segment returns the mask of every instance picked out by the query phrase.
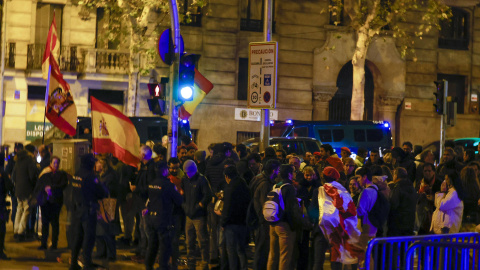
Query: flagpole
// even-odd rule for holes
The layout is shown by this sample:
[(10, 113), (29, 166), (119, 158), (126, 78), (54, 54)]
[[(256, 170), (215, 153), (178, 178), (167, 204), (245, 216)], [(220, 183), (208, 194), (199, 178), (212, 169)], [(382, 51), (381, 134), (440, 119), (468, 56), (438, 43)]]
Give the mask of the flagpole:
[[(42, 144), (46, 143), (45, 142), (45, 138), (46, 120), (46, 113), (48, 104), (49, 94), (50, 83), (51, 71), (51, 66), (49, 62), (48, 80), (47, 78), (47, 80), (45, 96), (45, 103), (44, 118), (43, 127)], [(52, 57), (51, 54), (50, 57)]]

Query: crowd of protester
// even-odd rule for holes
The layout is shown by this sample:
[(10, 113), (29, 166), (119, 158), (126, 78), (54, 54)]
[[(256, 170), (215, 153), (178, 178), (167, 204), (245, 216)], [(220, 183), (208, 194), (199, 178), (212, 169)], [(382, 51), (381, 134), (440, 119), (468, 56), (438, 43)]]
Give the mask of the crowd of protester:
[[(253, 259), (253, 269), (324, 269), (326, 254), (330, 253), (331, 269), (341, 269), (345, 264), (354, 269), (364, 261), (368, 241), (376, 237), (455, 233), (480, 230), (480, 159), (473, 151), (447, 144), (437, 167), (433, 152), (416, 148), (415, 154), (411, 142), (406, 142), (400, 147), (385, 150), (360, 148), (354, 158), (348, 147), (341, 147), (340, 157), (329, 144), (322, 144), (319, 152), (308, 152), (301, 156), (268, 146), (263, 153), (251, 153), (244, 144), (233, 145), (227, 142), (211, 144), (206, 151), (200, 150), (190, 138), (183, 137), (176, 156), (167, 160), (167, 150), (164, 144), (149, 142), (141, 147), (139, 164), (136, 168), (124, 164), (113, 156), (88, 154), (82, 157), (80, 170), (71, 176), (60, 169), (60, 158), (52, 155), (50, 147), (17, 144), (2, 169), (0, 180), (0, 260), (8, 258), (4, 252), (5, 224), (10, 219), (14, 225), (14, 237), (16, 241), (28, 241), (41, 233), (39, 250), (58, 249), (60, 211), (65, 203), (67, 213), (67, 241), (72, 253), (71, 269), (81, 269), (77, 261), (82, 250), (84, 270), (93, 268), (92, 258), (115, 261), (117, 245), (132, 247), (135, 253), (132, 259), (151, 270), (156, 262), (160, 269), (178, 269), (180, 258), (179, 246), (185, 244), (187, 252), (186, 265), (193, 270), (198, 262), (203, 270), (218, 264), (220, 269), (247, 269), (248, 260)], [(250, 241), (255, 245), (253, 258), (248, 258), (248, 249)], [(12, 198), (12, 213), (7, 212), (7, 194)], [(41, 219), (41, 232), (35, 230), (36, 219)], [(104, 204), (114, 201), (113, 212)], [(36, 160), (37, 153), (42, 158), (39, 164)], [(49, 226), (52, 230), (49, 246)]]

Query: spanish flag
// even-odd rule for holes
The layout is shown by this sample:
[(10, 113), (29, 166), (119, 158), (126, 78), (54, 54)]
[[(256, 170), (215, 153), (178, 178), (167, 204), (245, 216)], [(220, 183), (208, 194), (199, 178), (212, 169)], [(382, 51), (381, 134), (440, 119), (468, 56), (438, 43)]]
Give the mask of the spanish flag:
[(180, 119), (187, 120), (191, 116), (196, 108), (201, 102), (204, 98), (213, 88), (213, 84), (207, 79), (195, 68), (195, 75), (194, 79), (195, 87), (194, 91), (193, 100), (185, 102), (180, 108), (178, 113)]
[(57, 62), (60, 45), (58, 38), (56, 28), (55, 13), (48, 33), (47, 40), (42, 63), (42, 68), (43, 78), (47, 80), (47, 83), (45, 97), (45, 116), (50, 122), (68, 135), (73, 136), (76, 134), (77, 118), (77, 111), (70, 90), (69, 84), (64, 80), (58, 63)]
[(113, 107), (91, 96), (92, 125), (93, 135), (93, 150), (97, 153), (110, 153), (126, 164), (136, 167), (140, 160), (138, 156), (140, 153), (140, 139), (135, 127), (129, 118)]

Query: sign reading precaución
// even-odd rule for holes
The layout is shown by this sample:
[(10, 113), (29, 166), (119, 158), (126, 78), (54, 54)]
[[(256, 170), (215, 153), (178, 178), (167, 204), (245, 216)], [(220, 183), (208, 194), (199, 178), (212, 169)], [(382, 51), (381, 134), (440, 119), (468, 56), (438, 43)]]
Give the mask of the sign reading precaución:
[(267, 109), (276, 108), (277, 73), (278, 46), (277, 42), (253, 42), (249, 44), (249, 58), (248, 99), (248, 108), (263, 109)]
[[(43, 136), (43, 132), (44, 124), (43, 122), (26, 122), (26, 140), (28, 141), (32, 141)], [(51, 128), (54, 126), (50, 123), (48, 121), (45, 125), (45, 132), (46, 132)]]
[[(261, 121), (261, 110), (257, 109), (256, 109), (235, 108), (235, 120), (256, 121)], [(278, 120), (278, 111), (276, 110), (270, 110), (270, 120)]]

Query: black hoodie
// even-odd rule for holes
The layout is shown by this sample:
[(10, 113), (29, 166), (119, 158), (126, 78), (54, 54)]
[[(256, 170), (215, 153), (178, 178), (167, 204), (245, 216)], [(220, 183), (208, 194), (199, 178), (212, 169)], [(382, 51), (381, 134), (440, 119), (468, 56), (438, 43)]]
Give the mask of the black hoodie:
[(210, 183), (211, 188), (214, 193), (216, 193), (223, 189), (226, 183), (223, 174), (224, 169), (224, 165), (223, 163), (226, 158), (224, 154), (218, 153), (214, 155), (213, 155), (211, 159), (209, 161), (206, 168), (205, 172), (205, 176)]
[(12, 180), (15, 186), (15, 196), (20, 200), (24, 200), (29, 199), (32, 194), (35, 187), (38, 176), (38, 170), (33, 156), (26, 150), (22, 150), (17, 153), (15, 166), (12, 173)]

